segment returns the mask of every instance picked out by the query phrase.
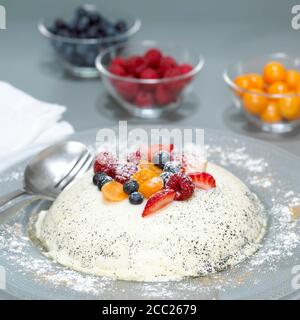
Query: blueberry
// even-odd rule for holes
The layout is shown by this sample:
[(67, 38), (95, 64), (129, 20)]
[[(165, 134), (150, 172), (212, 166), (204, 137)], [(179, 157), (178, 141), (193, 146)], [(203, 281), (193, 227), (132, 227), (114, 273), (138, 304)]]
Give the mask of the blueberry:
[(101, 190), (104, 185), (109, 182), (113, 180), (111, 177), (107, 176), (100, 181), (99, 182), (97, 185), (99, 190)]
[(59, 29), (57, 33), (59, 36), (68, 37), (70, 36), (70, 32), (66, 29)]
[(94, 185), (98, 185), (98, 183), (104, 179), (104, 178), (108, 176), (104, 173), (100, 172), (99, 172), (97, 173), (93, 176), (93, 181)]
[(90, 28), (89, 29), (87, 32), (87, 37), (90, 38), (97, 38), (98, 36), (98, 27), (96, 26), (94, 26)]
[(66, 28), (66, 23), (61, 19), (56, 19), (54, 23), (54, 25), (57, 30), (61, 30)]
[(166, 185), (166, 184), (170, 178), (173, 173), (169, 172), (162, 172), (164, 173), (160, 174), (160, 176), (163, 180), (164, 181), (164, 185)]
[(80, 32), (85, 31), (88, 29), (89, 25), (89, 18), (85, 16), (83, 16), (83, 18), (82, 16), (78, 22), (77, 26), (77, 30)]
[(85, 61), (87, 66), (91, 67), (95, 67), (95, 62), (97, 54), (98, 53), (93, 52), (95, 51), (90, 51), (90, 53), (89, 51), (85, 57)]
[(160, 151), (156, 153), (155, 153), (152, 160), (153, 163), (161, 168), (164, 168), (164, 165), (168, 162), (170, 161), (170, 154), (166, 151)]
[(87, 15), (87, 11), (82, 7), (78, 7), (75, 12), (75, 14), (78, 20), (79, 19), (82, 17)]
[(112, 26), (106, 26), (105, 29), (106, 37), (112, 37), (116, 35), (117, 34), (115, 28)]
[(120, 20), (116, 22), (114, 26), (117, 31), (121, 33), (123, 33), (127, 31), (128, 30), (128, 26), (126, 22), (124, 20)]
[(72, 57), (75, 51), (74, 46), (71, 44), (64, 44), (62, 51), (63, 54), (67, 59)]
[(100, 14), (99, 14), (96, 12), (90, 12), (89, 17), (91, 24), (97, 25), (95, 24), (97, 24), (101, 21), (101, 17)]
[(177, 173), (180, 171), (180, 165), (177, 163), (172, 161), (168, 161), (170, 162), (165, 163), (164, 167), (164, 171), (166, 172)]
[(134, 180), (131, 180), (127, 182), (123, 185), (123, 189), (125, 193), (130, 194), (134, 192), (138, 191), (139, 187), (139, 186), (138, 182)]
[(77, 19), (73, 19), (67, 23), (66, 26), (69, 31), (75, 34), (77, 31), (77, 23), (78, 23)]
[(129, 195), (129, 200), (131, 204), (141, 204), (143, 202), (144, 198), (142, 194), (138, 192), (134, 192)]

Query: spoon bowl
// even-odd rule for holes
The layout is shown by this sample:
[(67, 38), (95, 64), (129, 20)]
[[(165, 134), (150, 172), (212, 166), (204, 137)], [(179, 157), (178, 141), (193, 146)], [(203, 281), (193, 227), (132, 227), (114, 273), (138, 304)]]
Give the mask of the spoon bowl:
[(36, 200), (42, 199), (53, 200), (77, 178), (83, 175), (90, 167), (93, 160), (93, 156), (87, 147), (83, 143), (72, 141), (52, 145), (39, 153), (29, 162), (24, 171), (23, 188), (12, 192), (4, 196), (0, 197), (0, 207), (21, 196), (26, 196), (18, 202), (0, 212), (0, 223), (4, 222), (15, 214), (21, 206), (25, 206)]
[(24, 189), (31, 194), (38, 194), (52, 199), (56, 198), (63, 189), (60, 188), (61, 182), (77, 168), (80, 169), (85, 164), (85, 160), (89, 161), (90, 157), (90, 153), (86, 146), (78, 142), (72, 141), (58, 144), (48, 147), (35, 156), (28, 164), (24, 173)]

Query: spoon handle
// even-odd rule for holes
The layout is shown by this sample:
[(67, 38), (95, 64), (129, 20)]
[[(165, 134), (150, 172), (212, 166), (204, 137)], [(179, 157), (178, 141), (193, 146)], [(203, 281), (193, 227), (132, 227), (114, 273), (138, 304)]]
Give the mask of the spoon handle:
[(0, 198), (0, 207), (3, 206), (9, 202), (22, 195), (23, 195), (27, 194), (25, 190), (17, 190), (12, 192), (11, 192), (1, 197)]

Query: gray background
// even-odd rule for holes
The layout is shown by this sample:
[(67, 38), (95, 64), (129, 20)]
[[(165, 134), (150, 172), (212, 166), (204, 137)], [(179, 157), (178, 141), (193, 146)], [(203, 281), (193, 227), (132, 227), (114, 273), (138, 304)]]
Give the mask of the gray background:
[[(195, 102), (183, 107), (180, 112), (159, 121), (171, 123), (175, 126), (179, 124), (214, 128), (232, 131), (264, 140), (280, 146), (300, 156), (300, 135), (299, 131), (283, 136), (261, 133), (249, 126), (233, 108), (230, 94), (222, 79), (222, 72), (229, 63), (238, 59), (280, 51), (299, 55), (300, 30), (296, 31), (291, 28), (291, 8), (298, 1), (276, 0), (227, 0), (223, 1), (212, 0), (208, 1), (200, 0), (121, 0), (92, 1), (100, 6), (131, 10), (142, 19), (142, 27), (135, 40), (150, 39), (180, 44), (204, 55), (206, 61), (203, 71), (194, 83)], [(137, 124), (146, 122), (131, 118), (107, 98), (100, 80), (77, 80), (66, 77), (55, 61), (52, 51), (45, 39), (40, 36), (36, 28), (38, 19), (45, 15), (57, 15), (61, 12), (69, 11), (83, 1), (57, 0), (0, 0), (0, 4), (5, 5), (7, 12), (7, 31), (0, 30), (0, 79), (8, 82), (40, 99), (65, 105), (69, 108), (64, 118), (72, 123), (77, 131), (90, 128), (114, 125), (121, 118)]]
[[(206, 0), (153, 0), (149, 1), (135, 0), (119, 0), (95, 1), (100, 6), (131, 10), (142, 19), (142, 27), (135, 40), (150, 39), (180, 44), (204, 55), (206, 61), (203, 71), (194, 83), (196, 98), (194, 103), (183, 107), (181, 111), (159, 122), (170, 122), (176, 127), (177, 123), (229, 130), (269, 141), (300, 155), (299, 131), (284, 137), (261, 133), (249, 126), (232, 106), (230, 94), (222, 79), (222, 72), (229, 63), (241, 58), (280, 51), (284, 51), (293, 54), (298, 54), (300, 33), (291, 28), (291, 7), (298, 2), (283, 0), (246, 1), (242, 0)], [(53, 53), (47, 42), (38, 32), (36, 27), (38, 19), (43, 16), (57, 15), (70, 10), (83, 1), (57, 0), (7, 0), (0, 3), (6, 6), (7, 14), (7, 30), (0, 32), (0, 78), (33, 95), (37, 98), (66, 105), (68, 109), (65, 118), (73, 124), (77, 130), (113, 125), (121, 118), (134, 123), (144, 123), (144, 121), (133, 119), (116, 106), (107, 98), (100, 80), (90, 80), (80, 81), (66, 77), (54, 59)]]

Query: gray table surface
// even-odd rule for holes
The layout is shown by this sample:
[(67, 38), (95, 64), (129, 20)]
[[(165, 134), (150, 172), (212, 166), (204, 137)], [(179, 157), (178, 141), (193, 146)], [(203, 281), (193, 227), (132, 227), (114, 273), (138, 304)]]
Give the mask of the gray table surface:
[[(179, 18), (177, 7), (175, 18), (167, 20), (161, 18), (161, 13), (152, 17), (153, 12), (147, 13), (142, 10), (142, 5), (138, 6), (143, 22), (142, 28), (135, 38), (136, 40), (149, 39), (180, 44), (202, 54), (205, 58), (205, 66), (199, 77), (194, 81), (194, 90), (195, 96), (194, 103), (183, 107), (180, 111), (170, 116), (166, 119), (157, 120), (156, 123), (171, 123), (175, 127), (179, 125), (215, 128), (234, 132), (267, 141), (300, 156), (300, 131), (284, 136), (263, 133), (253, 129), (236, 111), (232, 105), (230, 93), (224, 83), (222, 73), (225, 67), (231, 62), (246, 57), (275, 52), (287, 52), (293, 54), (299, 54), (299, 43), (300, 31), (292, 30), (290, 22), (290, 13), (291, 5), (290, 1), (266, 1), (270, 4), (266, 7), (263, 15), (259, 8), (254, 12), (249, 9), (253, 17), (247, 16), (247, 7), (238, 7), (237, 10), (243, 10), (241, 17), (235, 19), (228, 13), (235, 10), (234, 6), (215, 9), (219, 12), (214, 15), (214, 7), (211, 8), (211, 15), (197, 19), (195, 15), (190, 19)], [(56, 62), (52, 51), (45, 39), (40, 36), (36, 29), (37, 18), (41, 15), (42, 7), (36, 8), (32, 11), (24, 7), (27, 16), (22, 16), (22, 8), (18, 8), (16, 0), (9, 13), (14, 17), (9, 21), (7, 30), (0, 32), (0, 79), (8, 82), (39, 99), (68, 106), (64, 119), (74, 125), (77, 132), (91, 128), (115, 125), (120, 120), (126, 120), (130, 123), (138, 124), (146, 122), (131, 117), (124, 112), (108, 98), (100, 80), (77, 80), (66, 76)], [(285, 6), (272, 9), (272, 5), (281, 5), (285, 2)], [(49, 1), (43, 1), (47, 4), (50, 11)], [(158, 5), (159, 1), (153, 1)]]

